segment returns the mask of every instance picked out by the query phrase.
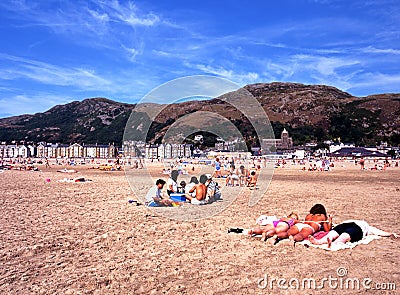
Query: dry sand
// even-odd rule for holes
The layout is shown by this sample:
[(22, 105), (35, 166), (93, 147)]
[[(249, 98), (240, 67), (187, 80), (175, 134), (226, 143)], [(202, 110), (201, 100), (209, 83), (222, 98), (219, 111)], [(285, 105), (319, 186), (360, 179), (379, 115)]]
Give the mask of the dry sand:
[[(129, 187), (123, 171), (104, 172), (80, 167), (76, 175), (67, 175), (55, 172), (61, 167), (53, 167), (40, 172), (6, 171), (0, 174), (1, 195), (0, 236), (0, 294), (316, 294), (380, 294), (377, 290), (354, 289), (344, 287), (330, 288), (327, 281), (323, 289), (279, 289), (275, 280), (272, 287), (260, 288), (266, 281), (257, 282), (260, 278), (292, 280), (315, 279), (318, 286), (326, 278), (339, 279), (337, 268), (345, 268), (348, 273), (343, 278), (372, 279), (371, 288), (377, 283), (394, 283), (400, 289), (400, 240), (383, 238), (350, 250), (331, 252), (298, 245), (294, 248), (283, 242), (274, 247), (243, 235), (226, 233), (229, 227), (251, 227), (260, 214), (283, 215), (295, 210), (302, 218), (314, 203), (323, 203), (329, 212), (335, 211), (334, 221), (339, 222), (350, 218), (367, 220), (370, 224), (389, 231), (400, 232), (397, 220), (400, 210), (400, 168), (389, 168), (385, 171), (361, 171), (351, 163), (338, 163), (332, 172), (315, 172), (301, 171), (295, 166), (276, 170), (268, 190), (262, 200), (254, 207), (248, 207), (247, 189), (243, 190), (238, 199), (225, 210), (212, 218), (189, 222), (181, 222), (167, 219), (143, 206), (135, 206), (126, 201), (137, 198)], [(94, 181), (86, 183), (61, 183), (56, 180), (76, 176), (86, 177)], [(163, 208), (167, 210), (180, 210), (180, 208)], [(396, 294), (399, 290), (386, 292)]]

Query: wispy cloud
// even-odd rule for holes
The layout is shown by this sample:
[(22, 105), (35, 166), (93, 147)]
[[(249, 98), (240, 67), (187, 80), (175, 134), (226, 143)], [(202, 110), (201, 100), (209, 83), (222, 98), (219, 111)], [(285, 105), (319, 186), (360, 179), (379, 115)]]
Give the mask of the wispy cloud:
[(41, 94), (32, 95), (22, 94), (9, 96), (0, 98), (0, 114), (4, 114), (4, 116), (10, 116), (22, 114), (33, 114), (39, 112), (43, 112), (58, 104), (64, 104), (73, 101), (73, 97), (65, 97), (53, 95), (46, 93), (39, 93)]
[(376, 48), (371, 46), (367, 46), (369, 47), (361, 48), (360, 51), (364, 53), (381, 54), (387, 54), (400, 55), (400, 49), (386, 48)]
[(107, 48), (116, 51), (127, 48), (135, 48), (134, 54), (130, 53), (127, 57), (128, 60), (135, 61), (135, 56), (141, 53), (137, 48), (144, 42), (146, 29), (160, 25), (165, 26), (171, 26), (170, 22), (162, 20), (160, 16), (152, 12), (142, 12), (132, 1), (121, 1), (113, 0), (111, 1), (93, 1), (83, 2), (79, 1), (75, 2), (65, 1), (61, 2), (58, 9), (53, 9), (49, 3), (42, 2), (8, 1), (0, 3), (0, 7), (13, 13), (13, 18), (18, 18), (21, 22), (18, 26), (22, 27), (39, 26), (47, 28), (56, 34), (66, 36), (71, 41), (81, 46), (100, 48)]
[(316, 71), (320, 74), (325, 76), (334, 75), (338, 74), (338, 70), (342, 68), (356, 65), (361, 63), (360, 61), (349, 58), (331, 57), (319, 56), (315, 56), (300, 54), (301, 55), (296, 55), (292, 57), (293, 61), (302, 65), (302, 67), (308, 68)]
[(393, 89), (393, 85), (400, 85), (400, 74), (388, 74), (377, 72), (369, 72), (367, 73), (362, 73), (358, 75), (353, 79), (349, 89), (356, 91), (362, 95), (366, 95), (382, 93), (393, 92), (391, 89)]
[(252, 72), (237, 72), (220, 67), (214, 67), (209, 65), (199, 64), (194, 64), (186, 63), (186, 66), (199, 70), (203, 73), (205, 74), (209, 74), (219, 76), (233, 81), (239, 84), (239, 85), (243, 85), (253, 83), (257, 81), (260, 78), (258, 73)]
[(12, 64), (9, 66), (2, 66), (0, 69), (0, 78), (4, 80), (17, 79), (23, 78), (33, 80), (41, 83), (60, 86), (73, 86), (86, 89), (100, 89), (111, 84), (111, 82), (97, 75), (94, 70), (83, 68), (74, 68), (58, 66), (38, 61), (0, 53), (0, 59)]
[(140, 15), (137, 7), (133, 3), (129, 1), (123, 4), (116, 0), (111, 1), (105, 1), (99, 3), (103, 11), (107, 11), (111, 21), (119, 21), (134, 27), (139, 26), (151, 26), (155, 25), (160, 22), (160, 17), (153, 13), (143, 14), (145, 15)]

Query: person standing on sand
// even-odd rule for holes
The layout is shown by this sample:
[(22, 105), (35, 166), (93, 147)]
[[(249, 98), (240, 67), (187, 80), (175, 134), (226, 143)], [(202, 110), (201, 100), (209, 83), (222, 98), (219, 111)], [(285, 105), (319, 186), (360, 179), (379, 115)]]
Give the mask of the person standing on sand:
[(365, 162), (364, 158), (361, 158), (359, 161), (359, 163), (362, 171), (363, 169), (364, 171)]
[[(206, 204), (206, 200), (207, 188), (205, 184), (207, 180), (207, 176), (203, 174), (203, 175), (200, 176), (200, 183), (194, 185), (185, 195), (186, 199), (190, 201), (193, 204)], [(195, 192), (195, 196), (191, 195)]]
[(45, 163), (45, 168), (50, 168), (50, 166), (48, 158), (46, 158)]
[(221, 164), (219, 158), (216, 158), (215, 163), (214, 162), (215, 169), (214, 173), (215, 177), (219, 178), (222, 177), (221, 172)]

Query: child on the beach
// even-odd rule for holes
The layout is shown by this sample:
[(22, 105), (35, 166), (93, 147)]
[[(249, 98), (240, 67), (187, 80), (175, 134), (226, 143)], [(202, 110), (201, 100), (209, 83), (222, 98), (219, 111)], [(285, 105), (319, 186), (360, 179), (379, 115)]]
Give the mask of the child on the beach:
[(255, 187), (257, 182), (257, 178), (255, 170), (254, 172), (253, 170), (250, 174), (250, 176), (248, 180), (247, 181), (247, 186), (250, 187)]

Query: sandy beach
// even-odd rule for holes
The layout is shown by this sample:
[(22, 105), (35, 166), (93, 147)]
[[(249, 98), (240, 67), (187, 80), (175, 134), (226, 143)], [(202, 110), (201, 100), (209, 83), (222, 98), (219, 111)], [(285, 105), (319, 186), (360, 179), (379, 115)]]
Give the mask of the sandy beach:
[[(237, 199), (223, 211), (210, 218), (188, 222), (167, 219), (146, 207), (127, 202), (146, 191), (145, 185), (137, 192), (132, 192), (123, 171), (100, 171), (81, 166), (74, 175), (55, 172), (61, 167), (41, 168), (41, 172), (4, 170), (0, 175), (1, 194), (0, 237), (0, 294), (339, 294), (395, 294), (399, 290), (379, 291), (375, 288), (389, 288), (393, 284), (400, 289), (400, 241), (387, 238), (376, 240), (367, 245), (360, 245), (352, 249), (333, 252), (297, 245), (293, 247), (283, 241), (276, 246), (239, 234), (227, 233), (228, 227), (248, 228), (254, 226), (258, 216), (262, 214), (281, 216), (295, 211), (303, 218), (314, 203), (323, 203), (328, 212), (335, 212), (334, 223), (349, 219), (362, 219), (379, 228), (399, 233), (400, 228), (396, 221), (400, 208), (400, 167), (390, 167), (383, 171), (362, 171), (353, 163), (338, 162), (333, 170), (328, 172), (300, 171), (299, 165), (275, 169), (271, 184), (262, 199), (253, 207), (248, 206), (249, 189), (243, 189)], [(343, 278), (371, 279), (372, 283), (359, 288), (331, 287), (326, 283), (323, 288), (287, 289), (279, 288), (273, 280), (284, 279), (293, 281), (314, 278), (318, 286), (328, 277), (340, 279), (339, 270), (347, 273)], [(62, 183), (57, 180), (78, 176), (93, 180), (85, 183)], [(201, 207), (205, 210), (218, 210), (219, 202)], [(157, 210), (182, 210), (178, 207)], [(141, 178), (139, 173), (135, 178), (140, 185)], [(158, 177), (167, 178), (160, 173)]]

